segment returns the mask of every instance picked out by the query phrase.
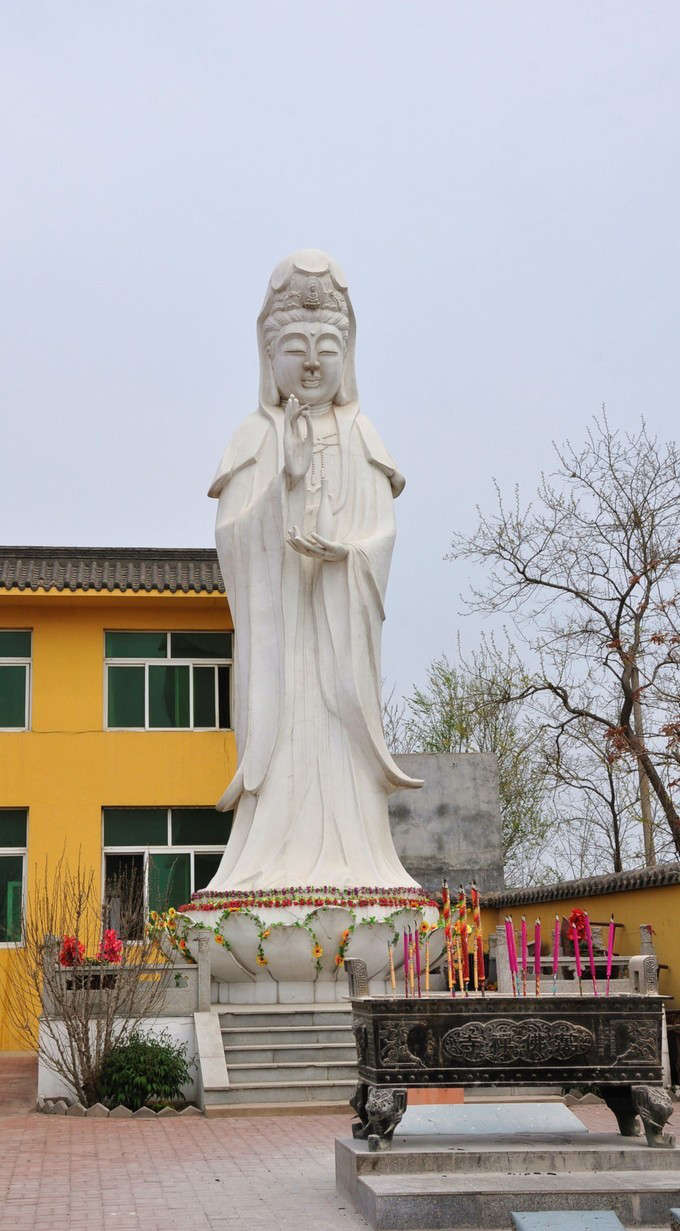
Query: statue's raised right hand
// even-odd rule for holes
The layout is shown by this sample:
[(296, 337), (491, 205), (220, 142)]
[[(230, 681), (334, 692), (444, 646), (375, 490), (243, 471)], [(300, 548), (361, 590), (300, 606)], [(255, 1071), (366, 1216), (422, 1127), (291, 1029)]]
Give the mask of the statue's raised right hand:
[[(313, 440), (309, 407), (305, 405), (301, 406), (295, 397), (291, 396), (288, 400), (285, 412), (283, 444), (284, 448), (284, 469), (291, 487), (297, 484), (307, 473), (312, 462)], [(306, 436), (302, 436), (300, 419), (304, 419), (306, 424)]]

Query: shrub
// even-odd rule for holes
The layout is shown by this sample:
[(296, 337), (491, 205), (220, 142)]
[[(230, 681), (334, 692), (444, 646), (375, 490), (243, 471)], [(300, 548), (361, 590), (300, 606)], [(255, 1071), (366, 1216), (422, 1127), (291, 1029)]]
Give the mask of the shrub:
[(182, 1087), (190, 1078), (187, 1044), (176, 1044), (166, 1030), (157, 1036), (146, 1035), (137, 1030), (120, 1045), (114, 1045), (105, 1059), (101, 1072), (100, 1098), (108, 1106), (123, 1105), (134, 1111), (149, 1103), (170, 1102), (180, 1097)]

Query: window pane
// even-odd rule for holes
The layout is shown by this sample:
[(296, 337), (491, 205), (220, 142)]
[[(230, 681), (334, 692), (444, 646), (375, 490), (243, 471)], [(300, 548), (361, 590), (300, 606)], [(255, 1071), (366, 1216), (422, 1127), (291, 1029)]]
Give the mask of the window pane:
[(150, 808), (146, 809), (128, 808), (104, 808), (104, 846), (136, 846), (167, 845), (167, 809)]
[(230, 720), (229, 677), (229, 667), (218, 667), (218, 697), (219, 719), (218, 725), (220, 729), (229, 729), (231, 725)]
[(28, 668), (24, 666), (14, 665), (0, 665), (0, 728), (24, 728), (26, 724), (26, 675)]
[(107, 723), (108, 727), (145, 728), (144, 688), (144, 666), (116, 667), (108, 667), (108, 708)]
[(31, 654), (31, 635), (30, 631), (14, 631), (0, 630), (0, 657), (24, 658), (30, 658)]
[(26, 809), (0, 809), (0, 847), (26, 847), (27, 815)]
[(149, 856), (149, 910), (165, 911), (171, 906), (177, 907), (189, 902), (191, 894), (190, 885), (190, 856), (186, 854), (177, 854), (168, 852), (167, 854), (154, 854)]
[(220, 864), (222, 856), (217, 854), (197, 853), (194, 857), (195, 891), (205, 888), (216, 873)]
[(199, 659), (199, 658), (218, 659), (231, 658), (231, 633), (213, 632), (194, 633), (180, 632), (171, 634), (171, 657), (178, 658)]
[(22, 856), (0, 856), (0, 942), (20, 941), (21, 937), (22, 885), (23, 861)]
[(209, 845), (225, 847), (230, 836), (233, 813), (221, 813), (212, 808), (192, 808), (176, 809), (172, 808), (172, 845), (186, 845), (190, 846)]
[(154, 666), (149, 667), (149, 726), (155, 728), (190, 728), (189, 696), (190, 684), (189, 674), (190, 670), (189, 666)]
[(215, 728), (215, 667), (207, 666), (193, 667), (193, 687), (194, 727), (205, 728)]
[(167, 637), (165, 633), (159, 632), (106, 632), (105, 637), (105, 654), (107, 658), (167, 658)]
[(122, 939), (134, 940), (143, 938), (146, 915), (145, 910), (144, 877), (144, 854), (107, 854), (105, 872), (105, 914), (107, 927), (115, 928)]

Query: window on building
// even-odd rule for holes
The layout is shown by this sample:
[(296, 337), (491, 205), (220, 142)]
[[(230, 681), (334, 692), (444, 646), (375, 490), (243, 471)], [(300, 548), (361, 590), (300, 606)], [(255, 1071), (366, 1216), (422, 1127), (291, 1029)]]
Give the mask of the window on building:
[(218, 813), (214, 808), (104, 808), (103, 813), (103, 839), (105, 870), (105, 897), (109, 906), (110, 922), (125, 937), (131, 939), (141, 936), (145, 920), (151, 910), (163, 911), (187, 903), (193, 892), (206, 886), (217, 871), (231, 830), (232, 813)]
[(105, 634), (106, 683), (106, 724), (108, 728), (216, 730), (230, 728), (230, 670), (232, 658), (232, 634), (228, 632), (136, 632), (110, 631)]
[(0, 808), (0, 945), (19, 942), (22, 938), (22, 918), (27, 836), (27, 810)]
[(29, 725), (30, 693), (31, 644), (31, 630), (12, 630), (0, 629), (0, 729), (19, 730), (27, 729)]

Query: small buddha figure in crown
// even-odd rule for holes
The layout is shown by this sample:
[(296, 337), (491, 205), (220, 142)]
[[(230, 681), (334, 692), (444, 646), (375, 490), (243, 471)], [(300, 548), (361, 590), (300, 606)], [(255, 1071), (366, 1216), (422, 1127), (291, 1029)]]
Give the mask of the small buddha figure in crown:
[(416, 885), (398, 860), (389, 829), (386, 797), (393, 791), (422, 785), (399, 770), (386, 748), (381, 721), (380, 647), (384, 600), (395, 533), (394, 502), (405, 482), (368, 419), (360, 412), (355, 375), (355, 321), (344, 275), (332, 258), (316, 250), (303, 250), (280, 262), (272, 275), (257, 327), (260, 362), (260, 407), (240, 425), (228, 445), (209, 494), (219, 500), (216, 531), (217, 549), (235, 626), (235, 725), (238, 769), (217, 807), (235, 810), (231, 839), (210, 890), (273, 889), (297, 884), (396, 888)]

